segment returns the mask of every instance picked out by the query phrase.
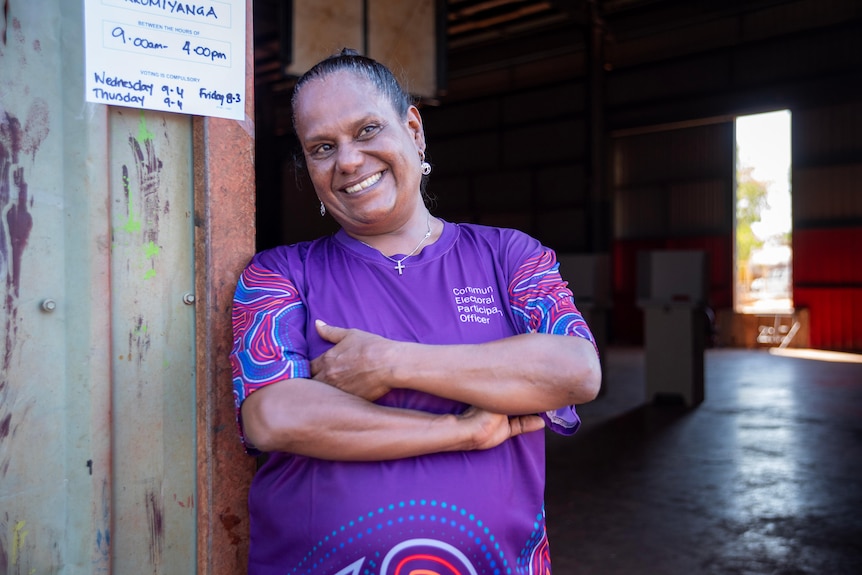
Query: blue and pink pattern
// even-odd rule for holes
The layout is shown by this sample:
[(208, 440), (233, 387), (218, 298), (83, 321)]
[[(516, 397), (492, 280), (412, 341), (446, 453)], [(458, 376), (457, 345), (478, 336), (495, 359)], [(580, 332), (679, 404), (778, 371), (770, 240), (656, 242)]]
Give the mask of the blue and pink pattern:
[(307, 357), (289, 351), (295, 348), (290, 343), (291, 325), (296, 326), (296, 322), (304, 323), (304, 305), (297, 290), (291, 281), (278, 274), (251, 263), (244, 271), (239, 280), (233, 304), (232, 315), (235, 336), (231, 356), (233, 391), (238, 422), (241, 426), (239, 409), (245, 398), (258, 389), (278, 380), (311, 375)]
[[(559, 274), (559, 266), (553, 251), (544, 250), (537, 255), (526, 260), (517, 271), (509, 287), (509, 300), (515, 317), (521, 318), (527, 326), (527, 331), (579, 337), (590, 341), (598, 353), (597, 344), (583, 317), (576, 307), (573, 296), (566, 283)], [(575, 434), (580, 425), (580, 419), (571, 405), (555, 410), (546, 412), (541, 415), (555, 432), (565, 435)]]
[(595, 345), (594, 339), (584, 319), (576, 307), (571, 292), (559, 274), (559, 265), (553, 252), (548, 249), (538, 255), (525, 261), (517, 272), (509, 288), (510, 304), (516, 316), (522, 318), (527, 325), (530, 332), (550, 333), (560, 335), (573, 335), (589, 340)]

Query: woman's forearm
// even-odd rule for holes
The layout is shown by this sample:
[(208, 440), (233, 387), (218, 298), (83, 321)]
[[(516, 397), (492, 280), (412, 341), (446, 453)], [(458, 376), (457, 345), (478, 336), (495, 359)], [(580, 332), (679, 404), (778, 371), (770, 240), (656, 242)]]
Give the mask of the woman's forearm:
[(500, 413), (516, 414), (541, 412), (569, 405), (585, 403), (595, 398), (600, 387), (601, 373), (598, 358), (592, 343), (582, 338), (544, 334), (525, 334), (483, 344), (443, 346), (416, 344), (398, 344), (398, 350), (389, 356), (394, 364), (390, 367), (391, 387), (404, 387), (441, 396)]
[(242, 408), (243, 429), (250, 443), (262, 451), (282, 451), (321, 459), (365, 461), (395, 459), (447, 451), (482, 449), (492, 447), (515, 435), (540, 429), (543, 425), (539, 419), (519, 418), (511, 419), (481, 410), (473, 409), (461, 416), (431, 413), (380, 406), (315, 380), (296, 379), (277, 382), (255, 392), (244, 401)]
[(317, 328), (320, 335), (335, 345), (311, 361), (312, 377), (353, 395), (373, 401), (395, 388), (411, 389), (458, 401), (497, 413), (514, 414), (538, 413), (590, 401), (598, 394), (601, 378), (600, 364), (593, 343), (581, 337), (534, 333), (518, 335), (481, 344), (436, 345), (394, 341), (365, 331), (326, 325), (319, 322)]

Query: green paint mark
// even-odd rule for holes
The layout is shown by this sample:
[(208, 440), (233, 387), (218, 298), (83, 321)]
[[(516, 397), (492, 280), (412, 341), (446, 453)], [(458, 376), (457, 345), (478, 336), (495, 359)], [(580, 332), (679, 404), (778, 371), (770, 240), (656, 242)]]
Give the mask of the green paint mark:
[(152, 269), (151, 269), (144, 273), (144, 280), (148, 280), (154, 278), (156, 275), (156, 270)]
[(134, 219), (132, 214), (130, 212), (129, 218), (125, 225), (121, 228), (127, 232), (132, 233), (140, 231), (141, 227), (141, 222)]
[(144, 246), (145, 257), (149, 258), (153, 258), (159, 254), (160, 250), (159, 246), (150, 241), (149, 243)]
[(140, 120), (139, 122), (137, 140), (142, 143), (154, 139), (154, 134), (148, 130), (146, 122), (146, 117), (143, 109), (140, 113)]
[(11, 558), (11, 565), (17, 565), (20, 551), (25, 545), (26, 538), (29, 532), (23, 529), (26, 525), (26, 521), (18, 521), (13, 528), (13, 538)]

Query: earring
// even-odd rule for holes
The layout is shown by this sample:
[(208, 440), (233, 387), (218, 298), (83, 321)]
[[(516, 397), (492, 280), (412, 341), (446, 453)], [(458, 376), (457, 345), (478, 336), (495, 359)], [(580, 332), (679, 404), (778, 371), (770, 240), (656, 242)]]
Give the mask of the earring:
[(419, 154), (421, 165), (420, 164), (421, 173), (426, 176), (430, 174), (432, 168), (429, 163), (425, 161), (425, 155), (424, 150), (420, 150)]
[(320, 205), (320, 213), (321, 217), (325, 216), (326, 212), (326, 208), (323, 202), (321, 200)]

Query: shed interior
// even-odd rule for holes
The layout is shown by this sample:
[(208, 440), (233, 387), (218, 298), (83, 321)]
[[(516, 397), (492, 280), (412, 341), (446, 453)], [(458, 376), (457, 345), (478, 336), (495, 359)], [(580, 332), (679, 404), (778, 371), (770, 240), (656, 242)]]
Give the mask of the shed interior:
[[(738, 116), (789, 109), (792, 120), (792, 316), (802, 327), (789, 345), (844, 351), (862, 351), (862, 123), (862, 4), (849, 0), (440, 0), (435, 3), (437, 39), (437, 91), (419, 98), (434, 172), (428, 189), (435, 198), (433, 213), (443, 219), (513, 227), (530, 233), (561, 254), (600, 254), (608, 259), (607, 335), (610, 344), (639, 345), (643, 339), (643, 314), (636, 302), (638, 253), (653, 250), (702, 250), (709, 256), (708, 299), (717, 345), (757, 347), (759, 330), (777, 318), (753, 318), (734, 312), (736, 150), (734, 124)], [(332, 220), (310, 217), (317, 209), (313, 192), (291, 163), (296, 147), (290, 123), (290, 95), (295, 76), (285, 73), (290, 50), (290, 3), (262, 0), (254, 3), (258, 248), (313, 238), (332, 230)]]

